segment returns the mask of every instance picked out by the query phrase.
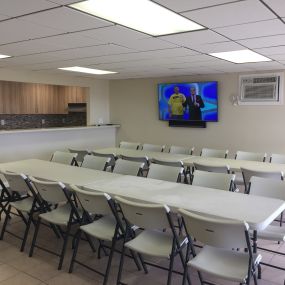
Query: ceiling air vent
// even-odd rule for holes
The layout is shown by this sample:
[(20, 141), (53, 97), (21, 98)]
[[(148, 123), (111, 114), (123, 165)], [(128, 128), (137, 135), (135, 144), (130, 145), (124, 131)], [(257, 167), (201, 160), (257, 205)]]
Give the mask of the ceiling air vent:
[(262, 74), (244, 75), (240, 76), (239, 81), (240, 85), (239, 99), (238, 101), (240, 105), (278, 105), (283, 104), (283, 81), (284, 73), (277, 73), (275, 74)]

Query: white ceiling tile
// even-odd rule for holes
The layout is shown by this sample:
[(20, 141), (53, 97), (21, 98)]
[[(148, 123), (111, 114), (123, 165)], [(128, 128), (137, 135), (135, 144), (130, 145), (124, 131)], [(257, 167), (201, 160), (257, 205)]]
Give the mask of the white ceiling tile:
[(106, 26), (113, 25), (112, 23), (73, 9), (65, 7), (61, 7), (59, 8), (53, 9), (46, 11), (37, 13), (23, 17), (22, 19), (41, 25), (48, 27), (55, 28), (65, 32), (70, 32), (101, 27)]
[(244, 47), (236, 43), (231, 41), (226, 41), (228, 42), (215, 43), (211, 44), (207, 44), (195, 46), (196, 45), (190, 46), (194, 49), (202, 53), (208, 53), (221, 52), (239, 50), (244, 49)]
[(197, 9), (210, 6), (222, 4), (230, 2), (233, 2), (233, 0), (201, 0), (197, 1), (181, 0), (174, 0), (176, 1), (170, 0), (154, 0), (154, 2), (156, 2), (174, 11), (179, 12), (186, 11), (190, 10)]
[(189, 47), (205, 44), (210, 43), (221, 42), (228, 41), (228, 39), (212, 31), (208, 30), (204, 30), (202, 31), (198, 31), (171, 35), (160, 37), (164, 40), (166, 40), (175, 44), (178, 44), (182, 46)]
[(51, 8), (58, 6), (57, 4), (44, 0), (24, 0), (26, 1), (20, 0), (0, 0), (1, 14), (7, 15), (13, 17), (14, 17), (34, 12)]
[(151, 37), (143, 33), (117, 25), (113, 25), (113, 26), (90, 30), (86, 31), (82, 31), (82, 35), (93, 38), (97, 38), (109, 43), (118, 43), (122, 42), (131, 41), (144, 38), (146, 38)]
[(1, 60), (2, 61), (8, 66), (28, 64), (32, 64), (44, 62), (53, 61), (58, 61), (59, 59), (58, 57), (51, 55), (48, 53), (44, 54), (37, 54), (24, 56), (16, 57), (9, 58)]
[(189, 12), (183, 13), (184, 16), (199, 23), (200, 24), (210, 28), (217, 27), (221, 27), (239, 24), (271, 19), (276, 18), (276, 16), (260, 2), (256, 0), (247, 0), (249, 1), (244, 1), (226, 4), (193, 11)]
[(238, 41), (239, 43), (244, 45), (248, 47), (249, 48), (261, 48), (275, 46), (281, 45), (285, 45), (285, 34), (283, 35), (279, 35), (271, 36), (256, 38), (249, 39), (243, 40)]
[(218, 32), (234, 40), (245, 39), (249, 38), (267, 36), (279, 34), (284, 34), (285, 32), (285, 24), (283, 24), (280, 20), (276, 19), (274, 20), (269, 20), (253, 23), (237, 25), (228, 27), (214, 29)]
[(61, 31), (54, 29), (35, 24), (19, 19), (11, 19), (1, 22), (0, 23), (0, 44), (10, 43), (25, 40), (53, 35), (57, 34)]
[(0, 14), (0, 19), (1, 21), (6, 19), (10, 18), (10, 17), (6, 15)]
[(284, 54), (285, 52), (285, 45), (283, 46), (271, 47), (265, 48), (255, 49), (255, 51), (262, 54), (263, 55), (269, 55), (267, 56), (273, 55)]
[(285, 60), (285, 52), (282, 54), (281, 52), (280, 54), (270, 55), (270, 58), (274, 60), (280, 61), (280, 62), (284, 60)]
[(285, 66), (283, 64), (276, 62), (262, 62), (258, 63), (248, 63), (243, 65), (246, 67), (251, 68), (257, 70), (268, 70), (281, 69), (285, 69)]
[(285, 17), (285, 5), (284, 0), (264, 0), (265, 3), (270, 7), (281, 17)]

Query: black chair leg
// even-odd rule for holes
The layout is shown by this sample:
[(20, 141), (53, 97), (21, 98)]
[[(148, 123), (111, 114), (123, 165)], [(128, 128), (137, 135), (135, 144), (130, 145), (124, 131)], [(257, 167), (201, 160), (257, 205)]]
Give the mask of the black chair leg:
[(35, 245), (36, 245), (36, 240), (38, 235), (39, 229), (41, 223), (41, 219), (39, 216), (37, 221), (35, 230), (33, 238), (32, 243), (29, 254), (29, 257), (32, 257)]
[(118, 274), (117, 279), (117, 285), (120, 285), (121, 283), (121, 281), (123, 266), (125, 254), (125, 248), (124, 244), (122, 249), (120, 261)]
[(10, 214), (11, 208), (11, 206), (9, 205), (5, 218), (1, 233), (0, 238), (0, 240), (3, 240), (4, 234), (6, 229)]
[(137, 258), (136, 253), (134, 253), (131, 249), (130, 252), (135, 263), (139, 272), (141, 269), (141, 267)]
[(93, 252), (96, 252), (96, 249), (94, 245), (92, 240), (89, 235), (85, 234), (85, 236)]
[(81, 233), (83, 233), (79, 230), (77, 235), (75, 245), (73, 251), (73, 253), (69, 269), (69, 273), (72, 273), (74, 265), (74, 264), (78, 250), (80, 241), (81, 239)]
[(145, 274), (149, 273), (148, 272), (148, 270), (143, 258), (141, 254), (139, 253), (138, 252), (138, 256), (141, 263), (143, 267)]
[(108, 280), (109, 276), (109, 274), (111, 266), (113, 256), (115, 248), (116, 242), (116, 237), (114, 237), (112, 241), (112, 243), (110, 253), (108, 259), (108, 261), (106, 269), (104, 278), (103, 285), (107, 285)]
[(170, 261), (169, 265), (168, 274), (167, 285), (170, 285), (171, 284), (172, 276), (173, 267), (174, 259), (174, 254), (172, 253), (170, 257)]
[(31, 212), (29, 215), (28, 223), (27, 223), (23, 239), (22, 244), (20, 250), (22, 252), (23, 252), (25, 247), (29, 231), (32, 221), (33, 218), (32, 217), (33, 214)]
[(70, 232), (71, 227), (70, 223), (67, 227), (67, 229), (64, 235), (64, 238), (62, 250), (60, 255), (60, 259), (58, 267), (58, 270), (61, 270), (63, 263), (64, 259), (67, 246), (67, 244)]

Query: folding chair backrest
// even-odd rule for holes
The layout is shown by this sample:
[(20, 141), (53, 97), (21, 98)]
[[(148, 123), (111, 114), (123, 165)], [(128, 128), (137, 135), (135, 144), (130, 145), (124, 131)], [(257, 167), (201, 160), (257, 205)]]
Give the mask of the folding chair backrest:
[(230, 167), (227, 165), (212, 165), (197, 163), (193, 163), (194, 165), (195, 170), (208, 171), (208, 172), (225, 173), (230, 173)]
[(245, 168), (241, 168), (241, 170), (243, 177), (244, 182), (247, 187), (252, 176), (254, 176), (273, 179), (279, 180), (283, 180), (283, 173), (280, 171), (269, 172), (263, 171), (258, 171), (250, 169)]
[(127, 149), (131, 149), (136, 150), (139, 148), (140, 144), (141, 143), (135, 142), (128, 142), (122, 141), (121, 143), (120, 141), (119, 148)]
[(193, 179), (192, 184), (192, 185), (211, 188), (228, 191), (232, 189), (232, 185), (234, 181), (235, 177), (235, 175), (233, 174), (221, 173), (209, 172), (205, 171), (195, 170)]
[(172, 182), (178, 182), (180, 178), (181, 174), (183, 174), (184, 168), (180, 166), (177, 166), (179, 167), (165, 165), (155, 164), (152, 163), (149, 168), (147, 178), (157, 179)]
[(55, 151), (51, 159), (52, 162), (62, 163), (63, 164), (72, 165), (74, 162), (77, 156), (77, 153), (64, 152), (60, 151)]
[(77, 154), (76, 159), (76, 160), (80, 165), (83, 161), (85, 156), (91, 153), (87, 150), (80, 150), (72, 149), (68, 149), (70, 153), (75, 153)]
[(170, 148), (169, 152), (175, 154), (179, 154), (192, 155), (193, 151), (194, 151), (194, 147), (193, 147), (190, 149), (185, 147), (177, 146), (172, 145)]
[(67, 198), (63, 189), (65, 189), (65, 185), (63, 183), (59, 182), (49, 181), (45, 181), (39, 180), (33, 177), (30, 177), (30, 179), (40, 195), (43, 200), (49, 203), (55, 204), (64, 203), (68, 202), (68, 198)]
[(91, 154), (98, 157), (109, 157), (110, 159), (109, 164), (110, 166), (114, 166), (115, 164), (115, 162), (117, 158), (115, 154), (111, 153), (107, 154), (99, 153), (95, 151), (92, 151)]
[[(20, 174), (12, 172), (7, 171), (5, 170), (1, 170), (1, 172), (4, 176), (9, 186), (7, 189), (10, 191), (16, 192), (22, 195), (29, 192), (30, 190), (25, 180), (27, 178), (24, 174)], [(4, 183), (3, 180), (2, 182)]]
[(230, 249), (237, 248), (248, 248), (247, 242), (245, 237), (245, 233), (248, 229), (247, 223), (238, 221), (223, 219), (218, 219), (207, 216), (198, 215), (180, 208), (178, 212), (182, 215), (188, 234), (204, 244), (209, 245), (214, 247)]
[(285, 200), (285, 182), (281, 180), (278, 180), (265, 178), (253, 176), (250, 180), (249, 189), (249, 194), (260, 196)]
[(142, 150), (146, 151), (157, 152), (162, 152), (164, 150), (165, 146), (166, 145), (162, 145), (148, 144), (143, 144), (142, 146)]
[(105, 171), (106, 169), (106, 168), (111, 160), (111, 158), (109, 157), (103, 157), (91, 155), (86, 155), (82, 163), (81, 167), (86, 168), (97, 170), (100, 170)]
[(138, 157), (132, 156), (130, 156), (120, 155), (120, 158), (124, 160), (134, 161), (143, 163), (148, 166), (149, 164), (149, 160), (147, 156)]
[(270, 158), (270, 162), (273, 163), (285, 164), (285, 155), (279, 154), (272, 154)]
[(164, 165), (168, 166), (179, 167), (184, 167), (184, 165), (182, 161), (171, 161), (161, 160), (153, 159), (150, 161), (154, 164)]
[(238, 160), (244, 160), (253, 161), (264, 162), (266, 158), (267, 154), (265, 153), (259, 153), (249, 152), (241, 151), (237, 151), (236, 156), (235, 154), (235, 159)]
[(111, 198), (110, 196), (104, 193), (92, 191), (88, 191), (83, 188), (74, 185), (70, 185), (70, 189), (75, 192), (83, 209), (90, 214), (103, 215), (107, 215), (112, 214), (112, 212), (108, 202)]
[(200, 155), (206, 157), (224, 158), (226, 158), (228, 154), (228, 150), (219, 150), (215, 149), (203, 148)]
[(131, 161), (120, 159), (118, 159), (114, 167), (113, 172), (116, 173), (125, 175), (129, 175), (136, 176), (141, 175), (141, 172), (144, 167), (144, 163), (139, 162)]
[(115, 197), (115, 199), (119, 204), (122, 210), (124, 216), (127, 221), (131, 224), (133, 224), (141, 228), (148, 229), (162, 229), (170, 227), (169, 221), (167, 215), (169, 213), (169, 209), (167, 206), (156, 204), (151, 204), (139, 203), (135, 202), (119, 197)]

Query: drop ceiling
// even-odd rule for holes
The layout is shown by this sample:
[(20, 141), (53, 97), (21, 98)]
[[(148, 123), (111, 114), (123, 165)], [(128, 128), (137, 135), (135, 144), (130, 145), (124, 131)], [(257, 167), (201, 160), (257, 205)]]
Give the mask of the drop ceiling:
[[(192, 0), (154, 0), (159, 4), (168, 8), (208, 28), (198, 31), (155, 37), (103, 20), (70, 8), (67, 5), (78, 1), (66, 0), (0, 0), (0, 54), (7, 54), (13, 57), (0, 60), (0, 68), (24, 70), (57, 74), (70, 74), (66, 71), (58, 70), (59, 67), (80, 66), (115, 71), (119, 73), (101, 76), (79, 74), (77, 76), (115, 79), (200, 74), (270, 70), (276, 69), (281, 70), (285, 69), (285, 0)], [(250, 49), (270, 58), (271, 62), (235, 64), (209, 56), (208, 53), (232, 51), (241, 49)]]

